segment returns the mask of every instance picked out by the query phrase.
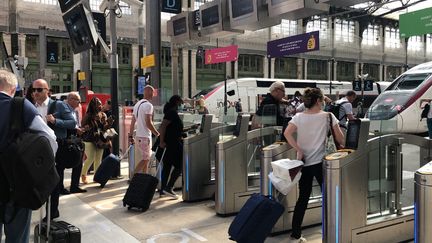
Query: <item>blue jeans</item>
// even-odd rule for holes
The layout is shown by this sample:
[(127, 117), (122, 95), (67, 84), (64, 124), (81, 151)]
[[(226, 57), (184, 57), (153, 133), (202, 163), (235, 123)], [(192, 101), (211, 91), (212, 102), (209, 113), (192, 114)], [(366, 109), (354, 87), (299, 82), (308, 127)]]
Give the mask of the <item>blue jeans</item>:
[[(29, 241), (30, 227), (32, 210), (23, 208), (16, 208), (17, 212), (15, 218), (8, 224), (4, 224), (0, 223), (0, 241), (1, 243), (3, 231), (3, 225), (6, 237), (6, 243), (28, 243)], [(15, 208), (9, 205), (6, 205), (5, 217), (5, 221), (9, 221), (11, 218)], [(1, 203), (0, 206), (4, 206)]]
[(427, 118), (427, 123), (429, 138), (432, 139), (432, 118)]

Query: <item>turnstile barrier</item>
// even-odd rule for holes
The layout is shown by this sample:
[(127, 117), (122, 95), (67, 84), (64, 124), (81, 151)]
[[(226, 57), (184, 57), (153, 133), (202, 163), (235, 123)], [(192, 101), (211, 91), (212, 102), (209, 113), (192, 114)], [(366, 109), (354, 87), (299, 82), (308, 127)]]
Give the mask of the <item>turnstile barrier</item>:
[[(298, 186), (291, 190), (287, 195), (279, 194), (272, 184), (267, 175), (272, 171), (271, 162), (276, 160), (289, 158), (294, 159), (296, 158), (296, 152), (287, 142), (276, 142), (262, 149), (261, 172), (261, 194), (267, 196), (272, 196), (282, 204), (286, 209), (275, 225), (272, 230), (272, 233), (279, 233), (291, 230), (293, 213), (299, 194)], [(307, 209), (303, 221), (303, 226), (309, 226), (321, 223), (321, 192), (318, 184), (314, 183), (318, 190), (314, 190), (310, 197)]]
[(341, 152), (329, 155), (324, 161), (323, 221), (323, 242), (397, 242), (409, 240), (414, 237), (414, 198), (412, 184), (412, 171), (420, 167), (425, 158), (406, 159), (410, 149), (412, 154), (429, 157), (430, 140), (418, 136), (406, 134), (393, 134), (377, 137), (367, 140), (368, 121), (362, 119), (359, 138), (359, 147), (352, 153)]

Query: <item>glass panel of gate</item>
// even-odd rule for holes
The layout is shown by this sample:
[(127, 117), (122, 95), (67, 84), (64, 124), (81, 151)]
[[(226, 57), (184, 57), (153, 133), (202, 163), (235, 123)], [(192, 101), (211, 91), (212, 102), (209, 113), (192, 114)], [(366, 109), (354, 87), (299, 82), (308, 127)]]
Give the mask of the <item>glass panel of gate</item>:
[(368, 210), (367, 210), (369, 217), (380, 216), (388, 214), (390, 209), (393, 208), (392, 201), (394, 201), (395, 183), (396, 153), (397, 145), (389, 144), (380, 137), (373, 140), (373, 142), (369, 142), (370, 146), (368, 157)]
[(401, 200), (402, 208), (411, 207), (414, 205), (414, 177), (415, 171), (421, 167), (420, 162), (421, 164), (421, 151), (420, 153), (421, 148), (418, 146), (410, 144), (402, 144), (402, 152), (403, 156), (402, 159), (403, 163), (402, 164), (402, 191)]
[(272, 127), (276, 126), (277, 122), (277, 116), (276, 105), (264, 105), (257, 110), (257, 113), (254, 117), (252, 123), (252, 127), (254, 130), (250, 132), (249, 138), (247, 142), (246, 153), (248, 173), (248, 189), (259, 187), (260, 183), (260, 166), (261, 152), (262, 148), (271, 144), (276, 141), (276, 135), (271, 131), (275, 130)]
[(230, 140), (236, 137), (234, 135), (237, 119), (237, 114), (228, 108), (227, 114), (219, 113), (219, 117), (212, 119), (219, 122), (211, 129), (209, 142), (208, 146), (210, 147), (210, 176), (211, 180), (215, 180), (215, 176), (216, 154), (217, 154), (216, 147), (217, 143)]

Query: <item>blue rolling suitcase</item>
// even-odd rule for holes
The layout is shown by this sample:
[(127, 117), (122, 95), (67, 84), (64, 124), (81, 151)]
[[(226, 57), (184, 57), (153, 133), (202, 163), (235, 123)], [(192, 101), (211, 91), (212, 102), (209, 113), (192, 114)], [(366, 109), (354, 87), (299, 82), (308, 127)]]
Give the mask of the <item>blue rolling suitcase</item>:
[(242, 208), (231, 224), (228, 231), (231, 240), (241, 243), (263, 243), (268, 235), (270, 234), (271, 230), (284, 211), (284, 207), (279, 203), (274, 200), (259, 194), (253, 194), (248, 200)]
[(111, 153), (106, 157), (102, 160), (101, 164), (95, 173), (93, 180), (101, 185), (102, 189), (103, 188), (111, 177), (114, 176), (116, 171), (120, 169), (120, 163), (124, 156), (128, 154), (129, 151), (131, 147), (130, 145), (127, 150), (123, 155), (123, 156), (119, 157)]

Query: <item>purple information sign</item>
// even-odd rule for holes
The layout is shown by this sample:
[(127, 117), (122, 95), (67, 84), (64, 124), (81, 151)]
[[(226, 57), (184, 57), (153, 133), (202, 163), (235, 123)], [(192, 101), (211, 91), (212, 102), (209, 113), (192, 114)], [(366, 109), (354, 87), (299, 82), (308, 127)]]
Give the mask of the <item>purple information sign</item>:
[(288, 56), (295, 54), (319, 50), (319, 31), (316, 31), (307, 33), (276, 40), (267, 42), (267, 57), (271, 58)]

